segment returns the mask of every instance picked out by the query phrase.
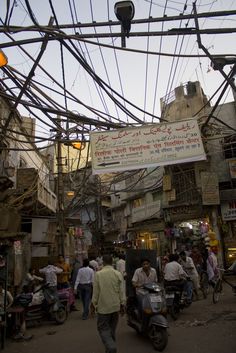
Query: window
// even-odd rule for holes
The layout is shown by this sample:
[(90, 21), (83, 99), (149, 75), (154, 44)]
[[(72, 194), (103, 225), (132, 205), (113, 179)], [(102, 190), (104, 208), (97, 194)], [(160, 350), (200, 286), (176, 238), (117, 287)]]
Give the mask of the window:
[[(4, 142), (0, 142), (0, 148), (1, 146), (0, 151), (0, 159), (4, 160), (3, 161), (7, 159), (8, 151), (6, 150), (7, 146)], [(4, 149), (1, 149), (2, 148)]]
[(19, 168), (26, 168), (27, 167), (27, 163), (23, 157), (20, 157)]
[(197, 189), (195, 177), (195, 173), (194, 166), (193, 164), (189, 164), (187, 165), (183, 165), (177, 166), (172, 168), (172, 181), (173, 187), (176, 191), (176, 199), (173, 203), (189, 203), (191, 204), (195, 202), (199, 201), (199, 193)]
[(225, 159), (235, 158), (236, 156), (236, 137), (226, 137), (228, 138), (224, 138), (224, 143), (223, 147)]
[(106, 212), (106, 219), (107, 221), (111, 221), (112, 219), (112, 213), (110, 209), (107, 209)]
[(137, 198), (139, 199), (134, 199), (133, 202), (133, 208), (135, 208), (139, 207), (143, 205), (143, 199), (141, 198)]

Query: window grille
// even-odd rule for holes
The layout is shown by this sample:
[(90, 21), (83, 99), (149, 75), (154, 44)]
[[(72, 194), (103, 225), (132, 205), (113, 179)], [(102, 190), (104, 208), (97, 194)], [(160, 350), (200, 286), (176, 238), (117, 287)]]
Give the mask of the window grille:
[(176, 191), (176, 200), (172, 202), (174, 203), (195, 203), (200, 200), (199, 199), (199, 193), (197, 189), (195, 177), (195, 172), (194, 167), (192, 164), (191, 166), (187, 166), (175, 167), (172, 170), (172, 181), (173, 187)]

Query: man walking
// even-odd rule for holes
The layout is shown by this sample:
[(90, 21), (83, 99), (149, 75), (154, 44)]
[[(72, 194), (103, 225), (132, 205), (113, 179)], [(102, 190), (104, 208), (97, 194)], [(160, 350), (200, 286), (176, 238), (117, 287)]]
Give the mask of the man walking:
[(115, 335), (116, 329), (118, 322), (119, 316), (119, 312), (124, 315), (124, 306), (125, 300), (123, 286), (123, 279), (121, 273), (114, 269), (112, 265), (112, 257), (109, 255), (103, 255), (103, 268), (95, 274), (93, 293), (91, 308), (91, 312), (97, 311), (97, 327), (99, 334), (106, 349), (106, 353), (117, 353), (116, 344), (116, 339)]
[(91, 300), (93, 286), (94, 274), (94, 270), (89, 267), (89, 260), (84, 258), (83, 263), (83, 267), (79, 269), (77, 275), (74, 287), (75, 296), (77, 292), (77, 287), (78, 287), (83, 306), (83, 312), (82, 319), (85, 320), (88, 318), (89, 312), (89, 308)]
[(185, 251), (181, 251), (179, 255), (180, 255), (180, 261), (179, 261), (184, 270), (192, 281), (192, 283), (191, 282), (187, 283), (189, 284), (187, 295), (189, 301), (191, 302), (192, 298), (192, 284), (197, 298), (198, 300), (198, 291), (200, 287), (199, 282), (199, 276), (192, 259), (191, 257), (186, 256), (186, 252)]

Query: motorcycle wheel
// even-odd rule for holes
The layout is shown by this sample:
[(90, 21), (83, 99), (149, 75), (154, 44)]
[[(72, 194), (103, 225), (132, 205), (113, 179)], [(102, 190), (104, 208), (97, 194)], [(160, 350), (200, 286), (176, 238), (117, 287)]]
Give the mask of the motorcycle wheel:
[(174, 303), (171, 307), (168, 308), (170, 316), (171, 316), (173, 320), (177, 320), (179, 316), (180, 311), (178, 306)]
[(54, 314), (55, 320), (57, 324), (63, 324), (67, 318), (67, 312), (65, 308), (64, 307), (60, 307)]
[(165, 348), (168, 342), (168, 336), (167, 329), (156, 325), (152, 325), (150, 329), (149, 336), (150, 339), (155, 350), (159, 351), (163, 351)]

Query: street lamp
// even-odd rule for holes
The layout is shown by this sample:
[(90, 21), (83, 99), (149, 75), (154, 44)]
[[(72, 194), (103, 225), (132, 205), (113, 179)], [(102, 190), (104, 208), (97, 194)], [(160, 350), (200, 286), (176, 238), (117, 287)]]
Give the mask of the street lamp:
[(122, 47), (126, 47), (125, 39), (125, 35), (128, 39), (131, 26), (131, 21), (133, 18), (135, 13), (135, 9), (134, 5), (132, 1), (121, 1), (114, 4), (114, 11), (117, 18), (121, 23), (122, 37), (121, 36), (122, 43)]
[(74, 148), (75, 149), (80, 150), (84, 150), (86, 146), (86, 141), (82, 139), (83, 140), (76, 140), (72, 141), (74, 140), (69, 141), (71, 140), (64, 142), (65, 147), (66, 146), (70, 146)]
[(6, 66), (8, 63), (8, 59), (7, 57), (1, 49), (0, 50), (0, 67)]
[(224, 66), (227, 65), (231, 65), (236, 63), (236, 56), (232, 56), (216, 57), (212, 56), (211, 67), (215, 70), (223, 70)]
[(72, 191), (67, 191), (67, 193), (66, 193), (68, 198), (70, 198), (74, 197), (75, 193), (75, 192), (71, 190)]

